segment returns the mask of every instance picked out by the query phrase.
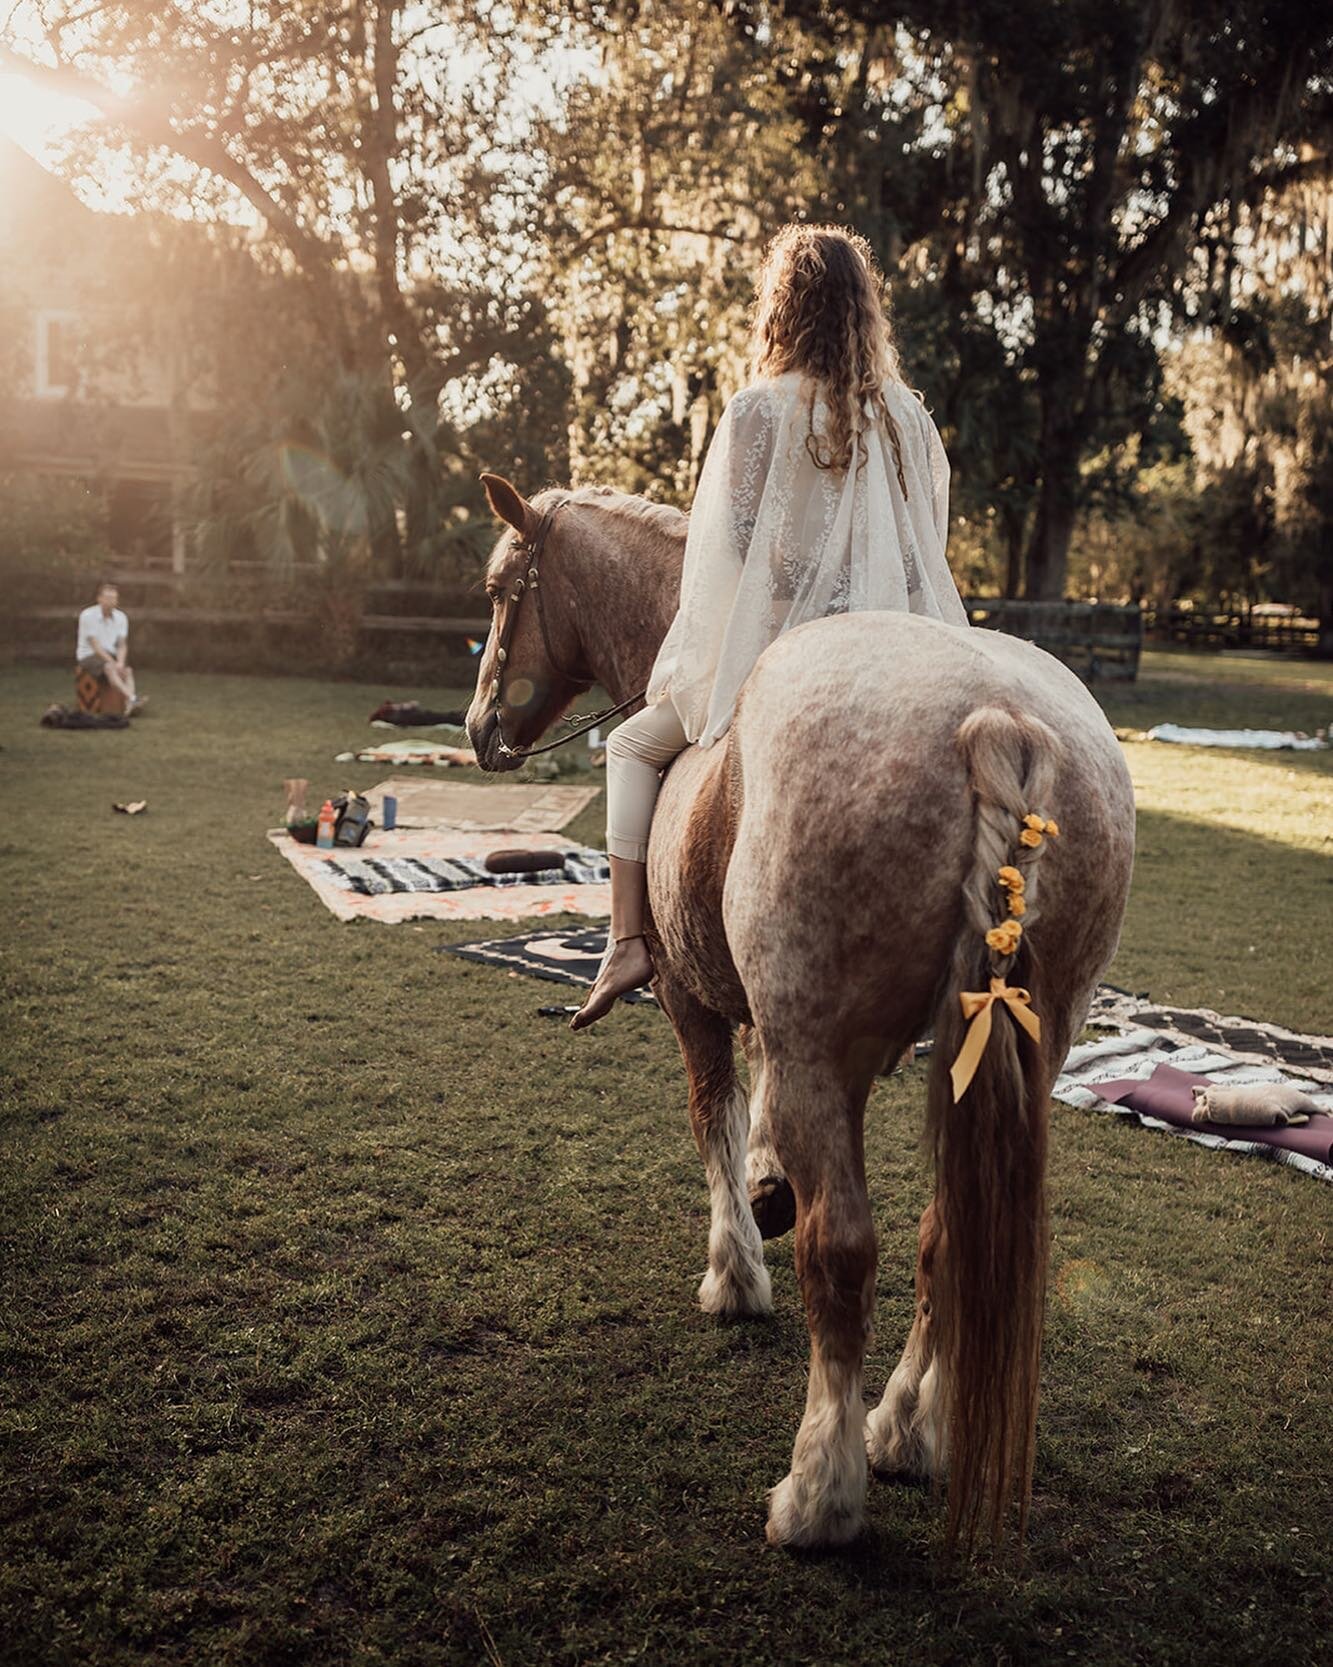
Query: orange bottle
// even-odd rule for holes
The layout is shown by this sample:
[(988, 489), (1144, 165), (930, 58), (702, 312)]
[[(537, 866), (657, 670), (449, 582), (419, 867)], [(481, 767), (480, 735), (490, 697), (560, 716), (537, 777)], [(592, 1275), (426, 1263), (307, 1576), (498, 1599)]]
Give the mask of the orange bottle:
[(336, 814), (331, 802), (326, 798), (317, 817), (316, 846), (322, 849), (333, 849)]

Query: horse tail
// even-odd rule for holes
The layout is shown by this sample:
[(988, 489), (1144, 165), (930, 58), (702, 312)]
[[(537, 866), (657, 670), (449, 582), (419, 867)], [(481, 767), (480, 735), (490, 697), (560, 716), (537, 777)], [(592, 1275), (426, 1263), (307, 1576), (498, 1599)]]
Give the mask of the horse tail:
[[(1041, 982), (1028, 937), (1037, 915), (1039, 861), (1054, 823), (1024, 841), (1025, 816), (1048, 816), (1058, 748), (1054, 733), (1038, 720), (992, 707), (973, 711), (957, 732), (975, 803), (975, 834), (970, 868), (965, 880), (963, 922), (937, 1018), (927, 1097), (943, 1240), (935, 1275), (934, 1323), (940, 1360), (948, 1450), (948, 1546), (972, 1549), (981, 1530), (995, 1543), (1002, 1538), (1012, 1503), (1017, 1503), (1021, 1541), (1030, 1500), (1048, 1245), (1045, 1188), (1050, 1071), (1044, 1051), (997, 998), (990, 1003), (991, 1032), (969, 1081), (958, 1094), (956, 1065), (969, 1027), (959, 995), (1008, 986), (1011, 969), (1030, 987)], [(1027, 1015), (1042, 1012), (1039, 990)]]

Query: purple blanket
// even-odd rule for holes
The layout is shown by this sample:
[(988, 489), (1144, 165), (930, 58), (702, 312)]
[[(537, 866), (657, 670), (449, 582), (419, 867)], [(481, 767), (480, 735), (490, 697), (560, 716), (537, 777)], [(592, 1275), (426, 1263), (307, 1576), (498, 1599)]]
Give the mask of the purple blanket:
[(1127, 1105), (1133, 1110), (1171, 1124), (1232, 1140), (1242, 1140), (1294, 1152), (1333, 1166), (1333, 1116), (1313, 1114), (1309, 1123), (1298, 1127), (1266, 1128), (1193, 1122), (1193, 1086), (1209, 1086), (1211, 1078), (1159, 1064), (1148, 1079), (1118, 1079), (1094, 1085), (1096, 1095), (1109, 1103)]

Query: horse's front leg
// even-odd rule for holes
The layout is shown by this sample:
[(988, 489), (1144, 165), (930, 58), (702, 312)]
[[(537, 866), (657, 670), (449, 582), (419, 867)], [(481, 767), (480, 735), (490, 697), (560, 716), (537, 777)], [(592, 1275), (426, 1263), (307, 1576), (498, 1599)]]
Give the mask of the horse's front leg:
[(725, 1319), (764, 1315), (772, 1311), (770, 1276), (763, 1260), (762, 1240), (746, 1192), (745, 1163), (749, 1116), (748, 1095), (737, 1075), (731, 1024), (663, 974), (652, 985), (660, 1003), (673, 1023), (688, 1075), (689, 1115), (709, 1186), (711, 1210), (708, 1269), (698, 1292), (703, 1311)]
[(763, 1049), (753, 1025), (741, 1025), (739, 1032), (748, 1067), (750, 1082), (750, 1128), (746, 1158), (746, 1179), (750, 1207), (764, 1240), (784, 1235), (794, 1226), (796, 1217), (795, 1197), (773, 1143), (771, 1123), (763, 1090)]
[(889, 1380), (882, 1402), (866, 1417), (866, 1443), (870, 1464), (877, 1474), (888, 1477), (930, 1478), (942, 1474), (946, 1457), (946, 1434), (943, 1420), (940, 1370), (934, 1345), (932, 1275), (942, 1236), (934, 1201), (921, 1216), (916, 1277), (916, 1307), (913, 1323), (901, 1358)]

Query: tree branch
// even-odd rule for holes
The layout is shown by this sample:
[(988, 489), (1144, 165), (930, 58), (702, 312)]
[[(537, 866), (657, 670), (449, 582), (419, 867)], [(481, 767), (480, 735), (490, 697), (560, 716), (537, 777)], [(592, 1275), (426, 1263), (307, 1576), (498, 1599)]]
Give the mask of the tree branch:
[(666, 234), (690, 235), (733, 242), (748, 241), (742, 232), (688, 225), (681, 225), (648, 218), (629, 216), (616, 216), (587, 232), (566, 250), (566, 258), (577, 258), (600, 238), (621, 231), (654, 231)]
[(332, 267), (333, 251), (319, 235), (310, 230), (213, 136), (202, 131), (179, 130), (164, 116), (121, 96), (74, 68), (40, 64), (0, 43), (0, 65), (53, 92), (84, 101), (146, 143), (166, 149), (232, 185), (262, 217), (308, 276), (326, 281)]

